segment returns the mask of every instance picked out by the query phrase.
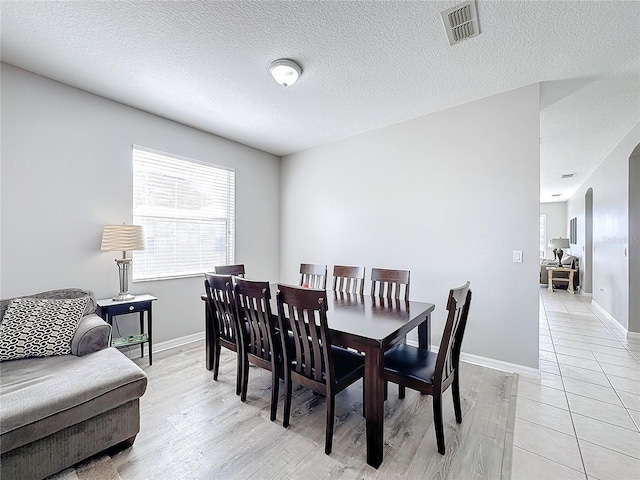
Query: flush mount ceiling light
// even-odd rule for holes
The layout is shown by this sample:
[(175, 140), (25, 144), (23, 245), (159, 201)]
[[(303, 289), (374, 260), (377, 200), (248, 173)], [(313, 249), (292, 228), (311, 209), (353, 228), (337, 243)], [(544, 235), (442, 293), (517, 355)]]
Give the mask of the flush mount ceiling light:
[(269, 65), (269, 71), (277, 83), (285, 87), (287, 87), (294, 84), (302, 73), (301, 67), (293, 61), (288, 59), (280, 59), (273, 62)]

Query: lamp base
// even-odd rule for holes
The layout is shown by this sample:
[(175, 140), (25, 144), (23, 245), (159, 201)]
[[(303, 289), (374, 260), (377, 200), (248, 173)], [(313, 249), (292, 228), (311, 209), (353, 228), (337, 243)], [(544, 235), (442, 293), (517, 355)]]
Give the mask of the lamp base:
[(126, 293), (124, 294), (117, 295), (117, 296), (112, 298), (113, 301), (120, 302), (129, 301), (134, 299), (135, 297), (136, 296), (128, 293)]

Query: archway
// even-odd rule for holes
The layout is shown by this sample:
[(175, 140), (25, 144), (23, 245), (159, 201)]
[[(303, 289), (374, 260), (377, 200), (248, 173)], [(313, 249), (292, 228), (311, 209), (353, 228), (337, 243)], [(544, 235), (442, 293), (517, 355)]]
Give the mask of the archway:
[(585, 194), (585, 233), (583, 277), (582, 280), (582, 291), (585, 293), (591, 294), (593, 290), (592, 285), (593, 241), (593, 189), (589, 188)]
[(629, 223), (628, 227), (629, 231), (628, 252), (629, 284), (629, 315), (628, 332), (640, 333), (640, 296), (636, 294), (640, 291), (640, 144), (638, 144), (632, 153), (629, 160)]

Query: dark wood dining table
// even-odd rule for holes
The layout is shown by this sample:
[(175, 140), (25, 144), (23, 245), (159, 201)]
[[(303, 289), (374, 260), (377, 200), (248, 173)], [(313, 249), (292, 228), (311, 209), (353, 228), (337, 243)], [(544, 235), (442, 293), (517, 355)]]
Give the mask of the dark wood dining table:
[[(404, 339), (409, 332), (417, 328), (420, 348), (430, 349), (431, 339), (431, 324), (430, 317), (435, 308), (435, 304), (422, 302), (399, 300), (327, 291), (327, 316), (333, 342), (339, 345), (353, 348), (362, 352), (365, 357), (364, 399), (366, 407), (367, 463), (375, 468), (379, 467), (383, 459), (384, 387), (384, 352)], [(213, 369), (212, 322), (206, 313), (206, 361), (207, 369)], [(272, 311), (277, 313), (276, 300), (277, 285), (271, 285), (272, 303)]]

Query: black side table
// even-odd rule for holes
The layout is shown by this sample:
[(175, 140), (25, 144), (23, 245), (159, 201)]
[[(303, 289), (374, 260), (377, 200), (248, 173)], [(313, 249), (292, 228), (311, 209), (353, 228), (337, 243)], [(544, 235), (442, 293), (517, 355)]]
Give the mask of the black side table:
[[(141, 357), (144, 357), (144, 344), (148, 342), (149, 348), (149, 365), (152, 365), (152, 304), (157, 298), (151, 295), (145, 294), (137, 295), (131, 300), (125, 301), (115, 301), (112, 299), (103, 299), (97, 300), (97, 309), (96, 313), (103, 318), (103, 320), (111, 325), (115, 316), (139, 312), (140, 316), (140, 334), (127, 337), (112, 338), (111, 345), (118, 348), (141, 344)], [(144, 323), (145, 311), (147, 322), (147, 334), (144, 333)]]

